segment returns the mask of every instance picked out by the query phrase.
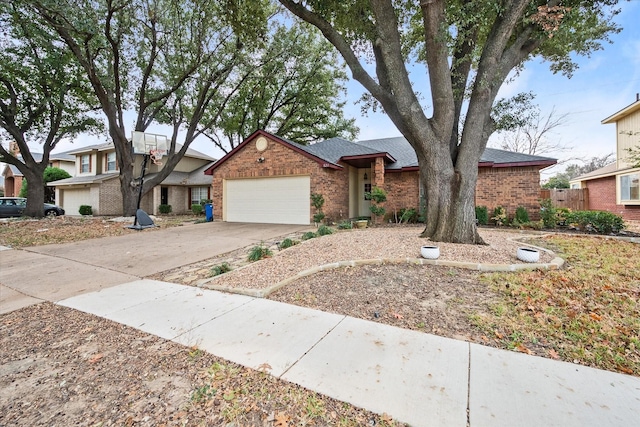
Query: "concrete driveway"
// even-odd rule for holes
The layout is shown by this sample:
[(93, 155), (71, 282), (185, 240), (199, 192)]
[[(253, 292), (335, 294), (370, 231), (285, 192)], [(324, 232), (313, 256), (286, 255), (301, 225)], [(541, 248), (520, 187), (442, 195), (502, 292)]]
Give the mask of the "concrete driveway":
[(50, 245), (28, 248), (21, 250), (0, 250), (0, 314), (43, 301), (57, 301), (77, 295), (128, 282), (160, 272), (206, 259), (234, 250), (274, 239), (290, 233), (310, 229), (310, 226), (292, 225), (212, 222), (199, 224), (193, 224), (153, 231), (132, 232), (128, 235), (87, 240), (73, 243)]

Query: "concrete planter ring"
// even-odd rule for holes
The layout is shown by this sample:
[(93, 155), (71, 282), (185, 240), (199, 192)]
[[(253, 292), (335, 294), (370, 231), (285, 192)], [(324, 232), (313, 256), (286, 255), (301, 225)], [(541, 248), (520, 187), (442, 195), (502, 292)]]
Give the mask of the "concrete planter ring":
[(530, 248), (521, 247), (517, 249), (517, 258), (522, 261), (530, 263), (537, 263), (540, 258), (540, 254), (538, 250)]
[(440, 254), (439, 247), (437, 246), (422, 246), (420, 252), (422, 257), (426, 259), (438, 259)]

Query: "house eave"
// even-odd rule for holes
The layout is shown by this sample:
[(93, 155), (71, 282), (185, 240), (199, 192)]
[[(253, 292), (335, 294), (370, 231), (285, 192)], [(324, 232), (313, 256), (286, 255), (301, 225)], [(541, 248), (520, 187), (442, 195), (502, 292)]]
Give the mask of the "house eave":
[(615, 123), (621, 119), (635, 112), (640, 110), (640, 99), (619, 111), (601, 121), (602, 124), (608, 124)]
[(344, 156), (339, 159), (351, 166), (358, 168), (366, 168), (370, 166), (366, 163), (379, 158), (383, 158), (386, 163), (395, 163), (396, 159), (387, 152), (379, 152), (381, 153), (368, 154), (356, 155)]

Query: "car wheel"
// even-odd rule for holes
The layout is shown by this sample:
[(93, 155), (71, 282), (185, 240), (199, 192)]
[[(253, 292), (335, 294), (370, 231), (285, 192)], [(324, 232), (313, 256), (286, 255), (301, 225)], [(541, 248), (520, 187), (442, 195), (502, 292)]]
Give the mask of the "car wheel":
[(58, 216), (58, 213), (54, 210), (49, 210), (45, 212), (45, 216), (48, 217), (54, 217)]

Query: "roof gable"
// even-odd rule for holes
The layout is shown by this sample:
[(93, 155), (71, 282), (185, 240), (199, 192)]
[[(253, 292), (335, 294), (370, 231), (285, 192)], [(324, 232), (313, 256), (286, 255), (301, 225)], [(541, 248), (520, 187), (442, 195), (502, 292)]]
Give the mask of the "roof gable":
[(640, 97), (635, 102), (617, 112), (601, 121), (602, 124), (607, 124), (614, 123), (640, 110)]
[(266, 137), (275, 142), (283, 145), (325, 167), (333, 169), (340, 169), (344, 168), (328, 158), (322, 157), (315, 153), (311, 148), (313, 146), (308, 146), (302, 145), (262, 130), (257, 130), (240, 144), (227, 154), (205, 170), (203, 174), (212, 175), (214, 170), (223, 164), (244, 148), (248, 144), (260, 136)]

